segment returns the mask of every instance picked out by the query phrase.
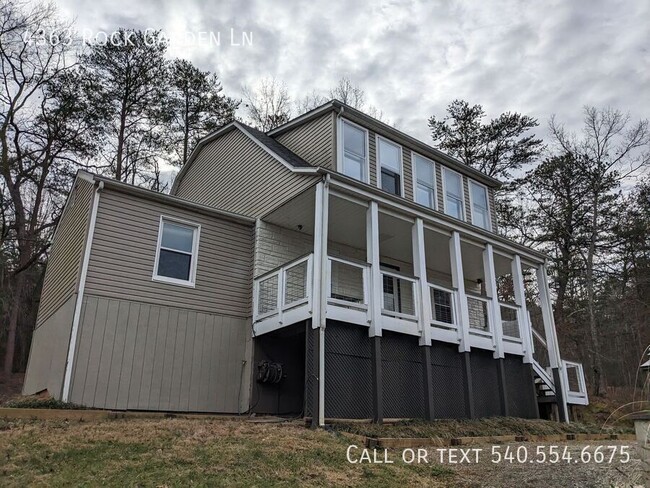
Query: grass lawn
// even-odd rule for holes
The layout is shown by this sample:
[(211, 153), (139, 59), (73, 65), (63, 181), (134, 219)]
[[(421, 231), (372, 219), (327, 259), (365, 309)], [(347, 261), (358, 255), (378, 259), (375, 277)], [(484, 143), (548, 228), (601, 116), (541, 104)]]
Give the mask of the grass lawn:
[(346, 461), (346, 450), (351, 440), (336, 431), (307, 430), (301, 422), (279, 424), (242, 422), (229, 420), (166, 419), (162, 420), (128, 419), (97, 422), (16, 421), (0, 420), (0, 486), (24, 486), (28, 485), (57, 486), (81, 485), (90, 486), (270, 486), (408, 486), (412, 485), (445, 486), (454, 478), (452, 471), (433, 465), (378, 464), (352, 465)]

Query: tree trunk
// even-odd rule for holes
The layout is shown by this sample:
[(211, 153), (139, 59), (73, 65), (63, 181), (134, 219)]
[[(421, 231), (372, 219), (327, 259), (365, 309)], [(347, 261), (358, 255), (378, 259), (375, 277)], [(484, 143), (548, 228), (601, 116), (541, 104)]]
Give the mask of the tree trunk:
[(591, 352), (593, 372), (593, 382), (594, 394), (598, 396), (604, 393), (603, 370), (601, 354), (601, 350), (599, 342), (595, 309), (594, 259), (595, 253), (596, 240), (599, 234), (598, 223), (599, 212), (598, 211), (599, 202), (598, 195), (594, 195), (593, 200), (591, 230), (591, 241), (589, 245), (586, 266), (587, 303), (589, 323), (589, 332), (592, 345)]
[(15, 288), (14, 293), (8, 326), (8, 331), (4, 362), (3, 373), (4, 377), (8, 379), (11, 375), (13, 371), (13, 366), (15, 353), (16, 333), (17, 335), (18, 322), (22, 305), (22, 299), (24, 294), (25, 276), (23, 273), (19, 273), (16, 277)]

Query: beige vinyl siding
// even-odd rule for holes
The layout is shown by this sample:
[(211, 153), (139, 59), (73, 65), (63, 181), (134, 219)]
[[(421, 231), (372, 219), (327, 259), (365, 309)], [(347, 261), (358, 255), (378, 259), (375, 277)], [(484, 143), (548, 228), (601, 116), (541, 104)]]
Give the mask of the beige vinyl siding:
[(235, 129), (205, 145), (191, 164), (177, 188), (175, 196), (205, 205), (251, 217), (259, 217), (284, 202), (295, 196), (313, 184), (320, 177), (296, 174), (261, 148), (238, 129)]
[(53, 397), (57, 399), (61, 398), (67, 356), (77, 294), (73, 293), (67, 299), (54, 313), (40, 323), (40, 326), (35, 329), (32, 338), (31, 350), (25, 376), (23, 387), (23, 394), (30, 395), (46, 390)]
[(77, 289), (82, 258), (87, 234), (94, 189), (92, 182), (76, 177), (74, 187), (71, 192), (63, 214), (58, 225), (48, 261), (41, 296), (36, 327), (37, 328), (62, 306)]
[(370, 184), (373, 186), (377, 186), (378, 177), (376, 157), (376, 134), (369, 130), (368, 135), (369, 140), (368, 142), (369, 164), (369, 168)]
[[(111, 190), (105, 189), (100, 195), (99, 205), (86, 282), (86, 293), (119, 299), (140, 301), (210, 313), (219, 313), (246, 318), (250, 313), (253, 245), (253, 227), (221, 218), (208, 216)], [(201, 225), (195, 288), (156, 281), (152, 281), (160, 219), (161, 215), (181, 219)]]
[(319, 166), (334, 170), (336, 164), (335, 141), (336, 134), (335, 125), (335, 115), (333, 111), (312, 121), (308, 122), (277, 136), (276, 140), (312, 165)]
[(463, 174), (462, 179), (464, 196), (465, 210), (465, 218), (466, 222), (471, 223), (471, 213), (472, 211), (470, 202), (469, 189), (469, 185), (467, 177), (466, 178)]
[(236, 413), (245, 409), (249, 399), (250, 360), (246, 364), (246, 371), (242, 365), (247, 356), (247, 343), (250, 339), (250, 319), (203, 313), (179, 308), (132, 301), (84, 295), (77, 351), (74, 362), (70, 401), (91, 407), (117, 409)]
[(437, 205), (437, 210), (444, 213), (444, 204), (443, 183), (442, 167), (439, 163), (435, 163), (436, 179), (436, 185), (437, 201), (438, 207)]
[(488, 188), (489, 208), (490, 212), (490, 216), (492, 227), (491, 231), (498, 234), (498, 229), (496, 209), (495, 194), (495, 190), (492, 188)]
[(407, 200), (414, 201), (413, 184), (413, 178), (412, 157), (411, 150), (407, 148), (402, 146), (402, 155), (403, 173), (402, 177), (404, 181), (404, 196)]

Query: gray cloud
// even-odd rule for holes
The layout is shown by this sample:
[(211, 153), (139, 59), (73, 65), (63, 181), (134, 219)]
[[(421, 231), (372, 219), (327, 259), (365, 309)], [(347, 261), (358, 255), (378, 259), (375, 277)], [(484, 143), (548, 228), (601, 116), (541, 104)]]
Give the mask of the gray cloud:
[[(644, 1), (524, 2), (513, 0), (476, 2), (414, 1), (355, 2), (326, 0), (269, 2), (258, 1), (204, 2), (197, 0), (173, 1), (99, 0), (61, 0), (63, 14), (76, 17), (78, 29), (107, 30), (119, 27), (161, 28), (166, 32), (221, 31), (222, 46), (189, 46), (172, 50), (174, 55), (186, 57), (206, 69), (217, 72), (230, 96), (239, 96), (241, 84), (252, 84), (261, 77), (274, 76), (285, 81), (296, 100), (315, 90), (324, 92), (342, 76), (348, 76), (366, 91), (368, 102), (382, 111), (388, 119), (416, 137), (428, 140), (427, 120), (430, 115), (442, 116), (448, 103), (456, 97), (483, 104), (490, 116), (516, 110), (539, 118), (543, 133), (551, 113), (574, 129), (579, 129), (583, 105), (612, 106), (631, 113), (634, 118), (650, 116), (650, 29), (650, 3)], [(230, 29), (253, 32), (253, 47), (226, 46)]]

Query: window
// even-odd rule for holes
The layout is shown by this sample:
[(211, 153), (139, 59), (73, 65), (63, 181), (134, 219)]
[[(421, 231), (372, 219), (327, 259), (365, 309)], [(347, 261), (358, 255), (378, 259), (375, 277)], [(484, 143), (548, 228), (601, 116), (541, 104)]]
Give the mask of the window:
[(446, 168), (443, 168), (444, 178), (444, 194), (445, 198), (444, 203), (445, 209), (445, 213), (461, 220), (464, 220), (464, 209), (463, 198), (462, 177), (460, 174)]
[(380, 182), (382, 190), (398, 195), (402, 195), (402, 166), (401, 147), (390, 142), (382, 138), (377, 139), (378, 156), (377, 154), (378, 165), (381, 169), (381, 177)]
[(428, 207), (434, 209), (436, 208), (435, 177), (435, 167), (433, 161), (427, 159), (417, 154), (413, 154), (413, 158), (412, 158), (416, 176), (416, 181), (415, 198), (417, 203)]
[(361, 181), (367, 181), (367, 132), (363, 129), (343, 120), (342, 125), (343, 143), (342, 166), (341, 170), (343, 174)]
[(473, 224), (488, 230), (490, 229), (490, 221), (488, 201), (487, 188), (472, 181), (470, 181), (471, 218)]
[(153, 279), (155, 280), (190, 286), (194, 286), (198, 251), (198, 245), (200, 230), (200, 226), (183, 222), (161, 216)]

